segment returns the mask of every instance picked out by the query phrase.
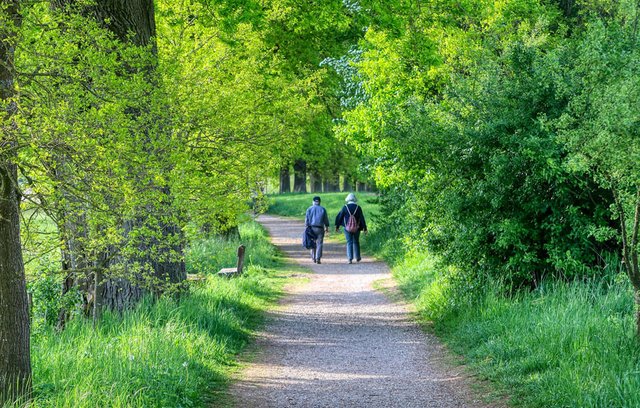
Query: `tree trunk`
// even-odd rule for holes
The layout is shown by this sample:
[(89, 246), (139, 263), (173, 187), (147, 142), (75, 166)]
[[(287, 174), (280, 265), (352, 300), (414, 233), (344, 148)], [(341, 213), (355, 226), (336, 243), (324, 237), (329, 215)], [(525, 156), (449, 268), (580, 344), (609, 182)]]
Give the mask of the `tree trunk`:
[(119, 278), (106, 278), (101, 286), (102, 292), (97, 295), (103, 301), (94, 304), (94, 315), (98, 317), (101, 313), (100, 307), (120, 312), (121, 313), (125, 310), (129, 309), (141, 300), (144, 293), (140, 285), (135, 285), (128, 276), (127, 279)]
[[(62, 245), (62, 270), (66, 272), (66, 276), (62, 286), (62, 292), (63, 296), (73, 288), (78, 286), (83, 296), (82, 305), (85, 315), (89, 316), (91, 312), (90, 300), (93, 296), (93, 275), (85, 246), (88, 239), (88, 225), (84, 205), (79, 199), (69, 192), (65, 185), (69, 181), (62, 169), (66, 168), (65, 159), (58, 158), (52, 178), (58, 182), (58, 193), (62, 200), (64, 207), (58, 209), (58, 232)], [(58, 318), (58, 329), (63, 330), (69, 318), (71, 311), (61, 308)]]
[(322, 192), (322, 177), (316, 172), (312, 172), (310, 176), (311, 192)]
[(325, 192), (338, 192), (339, 190), (339, 178), (334, 176), (334, 177), (329, 178), (325, 179)]
[(132, 43), (136, 45), (143, 46), (151, 44), (154, 50), (158, 47), (153, 39), (156, 34), (155, 15), (154, 4), (152, 0), (96, 0), (95, 13), (98, 19), (124, 43)]
[(613, 190), (617, 211), (618, 209), (621, 230), (623, 257), (623, 262), (625, 269), (634, 289), (634, 296), (636, 311), (636, 335), (640, 338), (640, 265), (638, 257), (638, 240), (640, 232), (640, 187), (636, 192), (634, 218), (630, 232), (627, 224), (628, 220), (624, 205), (619, 193)]
[(94, 295), (93, 300), (93, 313), (92, 315), (94, 328), (101, 317), (102, 310), (104, 306), (103, 304), (104, 288), (104, 279), (103, 270), (97, 267), (94, 274), (94, 282), (93, 291)]
[(15, 165), (3, 159), (0, 165), (0, 345), (0, 404), (29, 394), (31, 385), (30, 344), (30, 331), (28, 301), (20, 239), (19, 201), (16, 184), (17, 178), (17, 169)]
[(294, 192), (301, 193), (307, 193), (306, 182), (307, 176), (306, 172), (307, 170), (307, 166), (306, 161), (302, 160), (296, 160), (294, 164)]
[[(158, 202), (142, 206), (136, 210), (138, 216), (126, 223), (126, 231), (131, 232), (138, 228), (148, 229), (150, 233), (138, 237), (135, 242), (128, 242), (131, 246), (136, 248), (141, 255), (128, 260), (143, 267), (140, 271), (133, 272), (134, 276), (140, 273), (147, 275), (151, 268), (152, 278), (150, 288), (158, 295), (170, 284), (186, 281), (186, 270), (183, 257), (184, 251), (184, 239), (181, 228), (175, 222), (171, 192), (168, 187), (154, 184), (152, 177), (148, 177), (149, 170), (143, 164), (141, 168), (132, 169), (133, 176), (140, 179), (141, 188), (146, 190), (139, 194), (150, 192), (159, 193)], [(155, 54), (157, 48), (154, 38), (156, 34), (154, 6), (153, 0), (98, 0), (94, 8), (96, 17), (121, 40), (139, 46), (151, 45)], [(139, 285), (149, 279), (144, 279), (139, 282), (134, 282), (136, 277), (111, 279), (108, 275), (101, 286), (102, 292), (96, 295), (101, 299), (101, 304), (121, 312), (142, 297), (143, 291)], [(140, 149), (163, 166), (171, 167), (162, 153), (156, 151), (156, 145), (163, 145), (157, 138), (166, 137), (162, 131), (153, 134), (146, 133)], [(154, 82), (154, 63), (141, 69), (150, 82)], [(130, 113), (135, 119), (139, 118), (141, 112), (135, 107)], [(172, 171), (167, 167), (167, 173)]]
[(342, 191), (347, 192), (348, 192), (352, 191), (353, 187), (353, 185), (352, 180), (348, 177), (350, 176), (344, 176), (343, 181), (343, 187)]
[(19, 13), (19, 0), (3, 2), (3, 8), (0, 12), (0, 104), (0, 124), (5, 124), (0, 129), (0, 145), (5, 153), (0, 156), (0, 407), (6, 402), (28, 398), (31, 391), (30, 337), (29, 308), (20, 237), (20, 217), (17, 169), (15, 162), (15, 154), (11, 148), (16, 142), (12, 135), (16, 134), (15, 124), (10, 120), (16, 109), (16, 104), (12, 99), (15, 95), (15, 77), (14, 56), (17, 34), (21, 21)]
[(149, 265), (153, 272), (155, 282), (150, 287), (156, 296), (162, 294), (168, 286), (177, 284), (186, 280), (186, 267), (184, 261), (184, 235), (181, 228), (174, 222), (177, 217), (174, 213), (172, 203), (164, 200), (170, 200), (171, 194), (168, 187), (162, 187), (162, 199), (158, 208), (147, 208), (147, 214), (151, 217), (141, 223), (151, 231), (151, 235), (144, 237), (138, 249), (144, 255), (135, 260), (143, 265)]
[(291, 191), (291, 184), (289, 166), (287, 165), (288, 166), (283, 166), (280, 171), (280, 183), (279, 192), (280, 194), (285, 193), (290, 193)]

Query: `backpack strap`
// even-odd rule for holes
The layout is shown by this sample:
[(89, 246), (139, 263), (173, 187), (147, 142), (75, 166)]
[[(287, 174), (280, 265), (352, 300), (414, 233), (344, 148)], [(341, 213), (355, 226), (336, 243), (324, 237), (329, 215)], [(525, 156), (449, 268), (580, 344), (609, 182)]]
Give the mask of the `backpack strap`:
[(351, 216), (355, 216), (355, 213), (356, 215), (358, 208), (359, 210), (359, 207), (356, 203), (356, 208), (353, 213), (351, 213), (347, 204), (345, 204), (346, 209), (350, 216), (351, 218)]
[(345, 204), (346, 209), (350, 216), (352, 216), (356, 214), (359, 207), (356, 203), (356, 208), (353, 213), (350, 212), (348, 206), (348, 204)]
[(352, 213), (350, 212), (347, 204), (345, 204), (345, 207), (350, 216), (352, 216)]

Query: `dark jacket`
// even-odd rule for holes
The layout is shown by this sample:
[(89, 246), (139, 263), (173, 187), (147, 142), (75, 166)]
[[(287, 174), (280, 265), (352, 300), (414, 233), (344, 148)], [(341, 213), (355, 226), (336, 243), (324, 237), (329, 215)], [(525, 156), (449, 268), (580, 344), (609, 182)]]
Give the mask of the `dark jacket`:
[(316, 243), (317, 237), (313, 230), (311, 226), (307, 226), (303, 235), (302, 244), (306, 249), (311, 249), (316, 248)]
[[(361, 207), (354, 203), (349, 203), (342, 207), (341, 211), (338, 214), (335, 221), (336, 231), (340, 226), (344, 227), (349, 220), (350, 216), (349, 212), (357, 218), (359, 226), (359, 231), (367, 231), (366, 221)], [(348, 206), (348, 211), (346, 210)]]

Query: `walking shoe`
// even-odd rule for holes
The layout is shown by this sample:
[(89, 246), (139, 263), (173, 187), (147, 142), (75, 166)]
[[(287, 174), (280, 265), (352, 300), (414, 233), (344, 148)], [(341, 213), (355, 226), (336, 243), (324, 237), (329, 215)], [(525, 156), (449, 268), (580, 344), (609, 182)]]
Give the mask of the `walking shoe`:
[(356, 261), (359, 262), (361, 261), (361, 258), (357, 258)]
[(352, 264), (352, 260), (348, 260), (348, 263), (351, 264)]
[(316, 263), (318, 264), (321, 264), (321, 262), (319, 258), (317, 261), (316, 259)]

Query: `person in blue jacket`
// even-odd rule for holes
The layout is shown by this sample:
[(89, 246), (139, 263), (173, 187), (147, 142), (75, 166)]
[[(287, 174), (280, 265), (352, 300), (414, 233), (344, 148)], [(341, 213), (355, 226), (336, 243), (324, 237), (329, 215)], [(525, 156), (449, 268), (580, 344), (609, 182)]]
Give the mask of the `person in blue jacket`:
[[(367, 229), (366, 222), (362, 208), (357, 203), (357, 198), (353, 193), (349, 193), (345, 199), (346, 203), (338, 214), (335, 221), (336, 231), (339, 231), (341, 225), (345, 228), (344, 232), (347, 243), (346, 248), (346, 252), (348, 263), (351, 264), (354, 258), (357, 262), (361, 262), (360, 245), (359, 240), (361, 232), (367, 233)], [(346, 227), (349, 222), (350, 217), (354, 216), (358, 222), (358, 230), (352, 233), (347, 231)]]
[(329, 233), (329, 222), (327, 213), (325, 208), (319, 204), (322, 202), (319, 196), (315, 196), (313, 199), (313, 205), (306, 210), (305, 227), (311, 227), (316, 237), (316, 243), (315, 248), (310, 249), (312, 259), (314, 263), (321, 264), (321, 260), (323, 249), (323, 241), (325, 232)]

